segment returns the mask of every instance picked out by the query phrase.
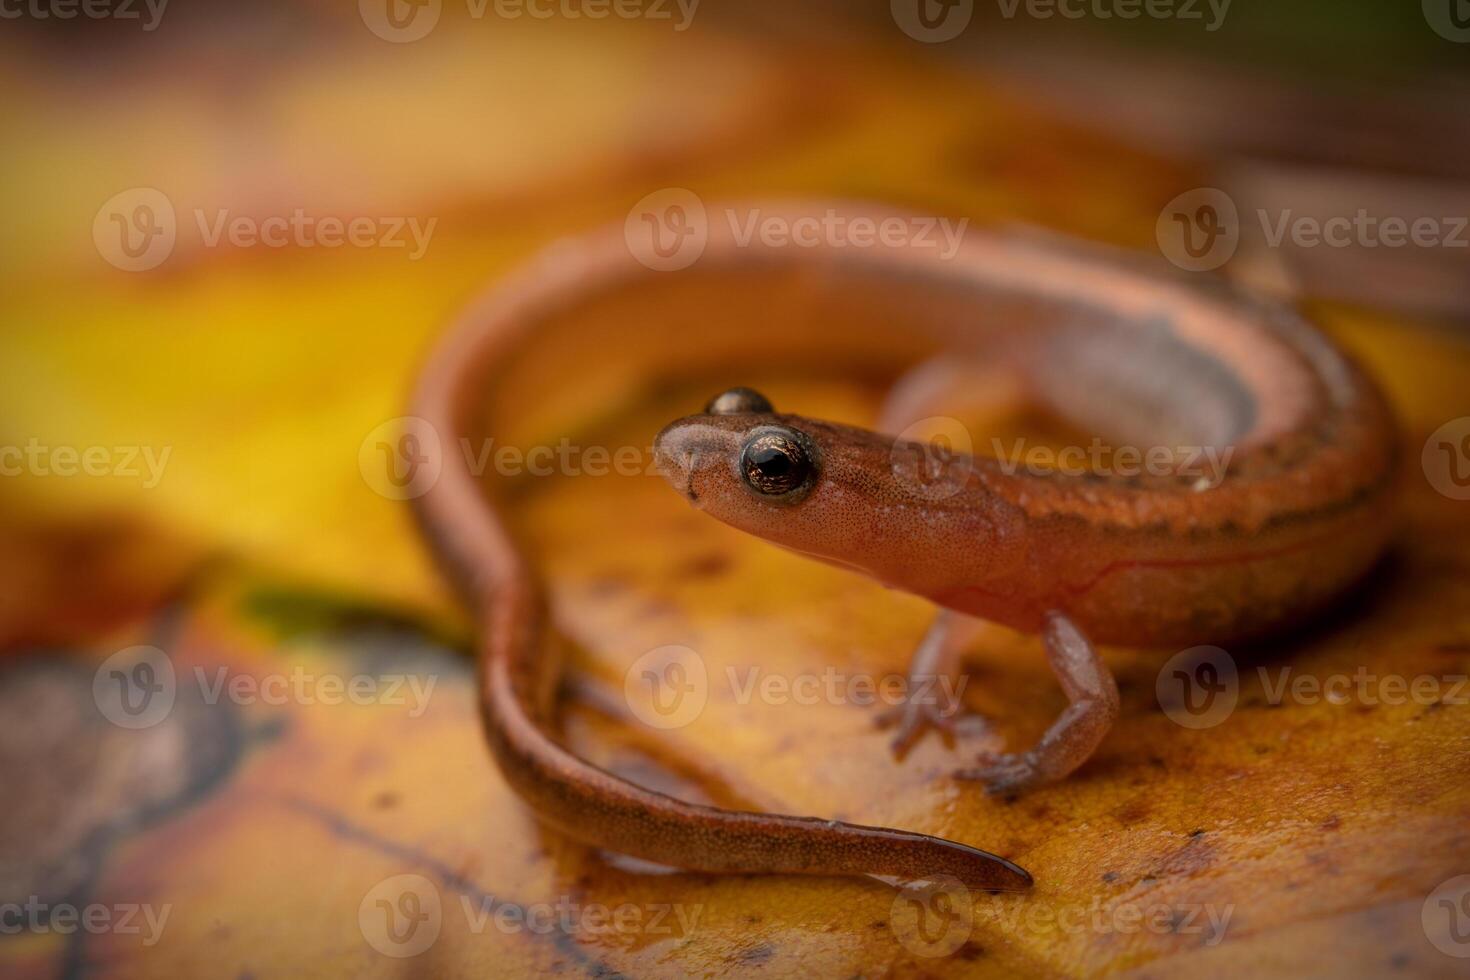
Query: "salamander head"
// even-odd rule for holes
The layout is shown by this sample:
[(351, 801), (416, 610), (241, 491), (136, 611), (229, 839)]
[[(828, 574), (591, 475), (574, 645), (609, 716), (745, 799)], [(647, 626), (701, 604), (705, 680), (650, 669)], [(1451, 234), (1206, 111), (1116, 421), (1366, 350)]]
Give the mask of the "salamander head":
[(715, 397), (704, 413), (673, 421), (657, 437), (655, 450), (660, 473), (698, 508), (725, 523), (792, 550), (871, 575), (892, 585), (923, 593), (941, 573), (932, 567), (962, 541), (969, 556), (984, 556), (996, 512), (966, 471), (950, 485), (939, 486), (925, 475), (925, 447), (853, 427), (775, 412), (767, 399), (750, 389), (736, 388)]

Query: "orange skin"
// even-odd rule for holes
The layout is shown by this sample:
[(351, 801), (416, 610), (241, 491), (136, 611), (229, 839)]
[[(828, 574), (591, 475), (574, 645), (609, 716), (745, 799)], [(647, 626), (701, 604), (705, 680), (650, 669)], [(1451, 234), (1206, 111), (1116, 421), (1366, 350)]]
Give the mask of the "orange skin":
[[(715, 218), (700, 261), (682, 272), (651, 272), (631, 259), (619, 227), (558, 246), (471, 311), (426, 366), (413, 408), (451, 446), (459, 435), (514, 410), (517, 382), (551, 400), (557, 378), (632, 351), (646, 377), (774, 362), (869, 370), (953, 355), (1006, 365), (1036, 403), (1135, 444), (1225, 446), (1234, 451), (1222, 484), (1207, 488), (1176, 476), (1117, 477), (1007, 474), (997, 461), (949, 458), (937, 490), (910, 465), (924, 447), (849, 427), (766, 413), (693, 416), (670, 425), (658, 439), (659, 462), (670, 482), (718, 520), (931, 599), (945, 608), (914, 669), (948, 669), (958, 643), (955, 614), (977, 615), (1041, 635), (1070, 706), (1032, 751), (997, 759), (976, 775), (992, 787), (1018, 789), (1064, 777), (1090, 756), (1117, 714), (1117, 689), (1088, 639), (1142, 646), (1219, 642), (1297, 621), (1361, 576), (1388, 541), (1394, 449), (1392, 420), (1377, 389), (1334, 345), (1290, 313), (1180, 286), (1056, 246), (971, 234), (953, 259), (909, 247), (791, 248), (738, 240)], [(1023, 890), (1031, 878), (1010, 861), (967, 845), (921, 834), (803, 817), (736, 812), (688, 803), (638, 787), (573, 755), (554, 740), (555, 638), (534, 571), (459, 452), (447, 451), (437, 483), (415, 503), (427, 535), (484, 625), (479, 663), (485, 731), (500, 771), (546, 823), (587, 844), (694, 871), (926, 877), (948, 874), (981, 889)], [(811, 439), (818, 466), (800, 500), (772, 502), (741, 480), (741, 448), (751, 428), (775, 422)], [(822, 204), (758, 206), (767, 214), (881, 216), (874, 209)], [(932, 720), (910, 713), (900, 738), (910, 741)], [(691, 338), (692, 317), (709, 326)]]

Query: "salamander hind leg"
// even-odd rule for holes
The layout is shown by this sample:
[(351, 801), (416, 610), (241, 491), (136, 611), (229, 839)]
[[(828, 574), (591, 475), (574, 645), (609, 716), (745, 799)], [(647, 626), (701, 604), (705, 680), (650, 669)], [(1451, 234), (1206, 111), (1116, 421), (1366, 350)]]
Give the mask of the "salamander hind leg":
[(1110, 672), (1082, 631), (1062, 613), (1054, 612), (1047, 615), (1042, 635), (1049, 663), (1070, 703), (1033, 747), (1024, 753), (983, 757), (979, 767), (955, 773), (958, 778), (982, 781), (990, 793), (1014, 792), (1064, 779), (1090, 758), (1117, 718), (1119, 707), (1118, 689)]
[(984, 728), (984, 720), (977, 715), (962, 715), (960, 654), (982, 626), (984, 622), (950, 610), (940, 610), (911, 659), (903, 701), (876, 717), (877, 726), (895, 730), (891, 746), (894, 757), (900, 761), (931, 730), (938, 732), (947, 747), (953, 747), (957, 723), (963, 721)]

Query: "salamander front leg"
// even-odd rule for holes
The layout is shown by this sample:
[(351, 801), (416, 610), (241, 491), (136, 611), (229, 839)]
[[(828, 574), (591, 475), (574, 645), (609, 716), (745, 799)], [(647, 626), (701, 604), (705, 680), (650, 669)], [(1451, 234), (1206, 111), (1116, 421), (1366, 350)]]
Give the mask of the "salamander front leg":
[(982, 758), (980, 767), (955, 773), (958, 778), (982, 781), (990, 793), (1012, 792), (1056, 781), (1069, 775), (1090, 758), (1115, 721), (1119, 711), (1119, 696), (1115, 681), (1086, 636), (1062, 613), (1054, 612), (1047, 615), (1042, 635), (1049, 663), (1070, 703), (1032, 749), (1020, 754), (1005, 754)]
[[(982, 621), (946, 609), (939, 611), (910, 661), (905, 700), (876, 717), (879, 727), (896, 729), (891, 745), (895, 759), (902, 760), (919, 740), (931, 729), (938, 732), (947, 747), (953, 747), (955, 723), (961, 712), (960, 691), (960, 653), (981, 628)], [(973, 721), (984, 724), (978, 716), (969, 716)]]

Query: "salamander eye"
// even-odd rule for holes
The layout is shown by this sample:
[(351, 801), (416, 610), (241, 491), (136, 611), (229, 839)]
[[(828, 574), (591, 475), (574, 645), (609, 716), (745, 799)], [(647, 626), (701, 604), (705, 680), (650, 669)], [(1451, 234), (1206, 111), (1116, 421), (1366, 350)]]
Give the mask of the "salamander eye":
[(804, 435), (791, 428), (768, 426), (756, 429), (748, 438), (741, 451), (740, 464), (741, 475), (747, 485), (761, 495), (773, 497), (791, 496), (810, 488), (814, 480), (817, 468), (809, 441)]
[(771, 402), (762, 394), (748, 387), (733, 387), (712, 398), (705, 409), (706, 414), (721, 415), (744, 414), (768, 414), (774, 412)]

